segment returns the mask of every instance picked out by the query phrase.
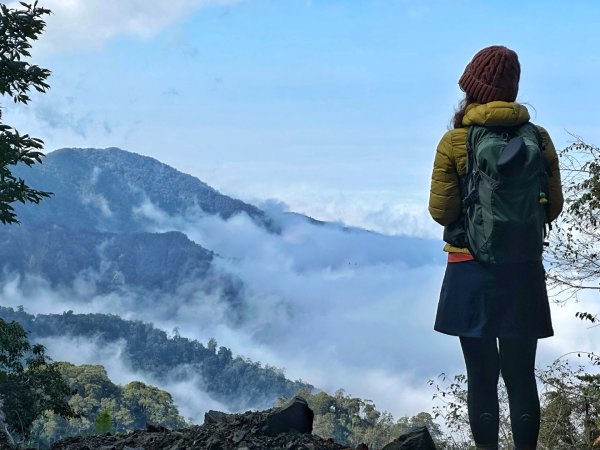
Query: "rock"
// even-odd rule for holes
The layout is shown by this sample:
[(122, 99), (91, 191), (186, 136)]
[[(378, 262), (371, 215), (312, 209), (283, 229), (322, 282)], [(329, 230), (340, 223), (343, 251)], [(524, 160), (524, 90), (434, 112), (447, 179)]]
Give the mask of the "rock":
[(314, 415), (313, 411), (309, 408), (306, 400), (300, 397), (295, 397), (280, 408), (271, 413), (267, 417), (267, 424), (266, 435), (275, 436), (281, 433), (287, 433), (294, 430), (300, 433), (312, 433)]
[(363, 443), (359, 444), (356, 448), (356, 450), (369, 450), (368, 446), (366, 444)]
[(234, 444), (238, 444), (239, 443), (244, 439), (247, 434), (247, 431), (245, 430), (236, 430), (233, 435), (232, 439)]
[(152, 433), (168, 432), (171, 431), (167, 428), (161, 425), (155, 424), (149, 422), (149, 423), (146, 424), (146, 431)]
[(382, 450), (437, 450), (434, 442), (427, 428), (425, 426), (416, 428), (408, 433), (402, 435), (395, 440), (384, 446)]
[(214, 424), (222, 422), (229, 415), (227, 414), (219, 411), (209, 410), (206, 414), (205, 412), (204, 420), (204, 424)]
[(75, 436), (66, 438), (53, 444), (52, 450), (117, 450), (126, 448), (144, 450), (299, 450), (353, 450), (348, 447), (309, 433), (312, 428), (313, 413), (303, 399), (295, 399), (282, 407), (263, 411), (249, 411), (242, 414), (226, 414), (211, 410), (205, 417), (205, 424), (177, 430), (170, 430), (157, 426), (150, 426), (145, 430), (138, 430), (125, 435)]
[(218, 436), (210, 436), (206, 442), (206, 447), (210, 450), (221, 450), (222, 447), (221, 440)]

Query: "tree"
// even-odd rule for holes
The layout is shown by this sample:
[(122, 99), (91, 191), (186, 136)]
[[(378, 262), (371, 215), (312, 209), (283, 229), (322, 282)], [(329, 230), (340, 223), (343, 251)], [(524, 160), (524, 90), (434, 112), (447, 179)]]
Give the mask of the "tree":
[[(51, 75), (49, 70), (30, 63), (23, 59), (30, 57), (31, 41), (36, 41), (46, 26), (43, 17), (51, 12), (47, 9), (38, 7), (37, 1), (31, 5), (21, 2), (22, 9), (9, 8), (4, 4), (0, 4), (0, 95), (10, 97), (14, 103), (27, 104), (30, 100), (29, 94), (32, 89), (42, 93), (46, 92), (49, 87), (45, 80)], [(15, 176), (11, 172), (12, 166), (23, 163), (29, 166), (41, 162), (43, 145), (43, 141), (25, 134), (21, 135), (17, 130), (3, 123), (0, 109), (0, 223), (19, 223), (11, 203), (17, 201), (38, 203), (45, 197), (50, 197), (50, 193), (34, 189), (28, 186), (23, 179)]]
[(96, 416), (95, 423), (95, 430), (96, 434), (105, 434), (109, 432), (113, 427), (113, 421), (111, 417), (110, 409), (104, 409)]
[(558, 223), (551, 243), (550, 252), (552, 267), (550, 278), (559, 290), (566, 290), (573, 294), (583, 290), (593, 290), (600, 291), (600, 148), (585, 143), (579, 139), (560, 152), (561, 160), (561, 170), (565, 195), (565, 207)]
[(45, 354), (43, 345), (30, 345), (27, 339), (27, 332), (16, 322), (7, 323), (0, 318), (0, 396), (3, 400), (5, 419), (9, 428), (25, 438), (29, 437), (31, 424), (46, 411), (51, 411), (64, 417), (74, 417), (75, 413), (68, 403), (68, 397), (73, 393), (56, 367)]
[(82, 365), (78, 366), (65, 362), (56, 363), (57, 368), (69, 386), (76, 393), (69, 398), (68, 403), (79, 415), (74, 418), (66, 418), (47, 412), (33, 424), (30, 445), (43, 448), (49, 447), (58, 440), (75, 435), (114, 433), (124, 433), (145, 427), (148, 422), (170, 428), (181, 428), (187, 425), (179, 413), (170, 394), (155, 387), (134, 381), (124, 386), (115, 385), (109, 378), (104, 367), (97, 365)]
[[(369, 449), (378, 450), (403, 434), (418, 426), (427, 426), (434, 440), (438, 443), (442, 436), (442, 432), (429, 413), (422, 412), (412, 417), (402, 417), (396, 421), (389, 412), (380, 412), (372, 401), (349, 396), (341, 389), (330, 395), (325, 392), (320, 392), (313, 394), (311, 389), (302, 389), (295, 394), (307, 399), (309, 407), (314, 411), (313, 433), (324, 438), (332, 438), (338, 443), (354, 447), (361, 443), (367, 444)], [(287, 399), (281, 398), (277, 404), (281, 405), (285, 403)]]
[(599, 448), (594, 444), (599, 442), (600, 432), (600, 376), (586, 373), (583, 367), (571, 368), (569, 362), (563, 358), (559, 358), (545, 370), (538, 372), (538, 378), (541, 382), (543, 387), (542, 396), (541, 423), (539, 445), (539, 449), (558, 450), (573, 450)]
[[(538, 446), (539, 450), (568, 450), (597, 449), (600, 442), (600, 375), (587, 374), (582, 366), (573, 369), (564, 355), (542, 370), (535, 370), (540, 387), (541, 419)], [(434, 408), (434, 416), (443, 418), (450, 435), (444, 437), (439, 447), (445, 450), (474, 450), (470, 432), (467, 411), (467, 378), (463, 373), (450, 378), (443, 374), (437, 380), (430, 380), (429, 384), (437, 390), (433, 398), (439, 402)], [(508, 397), (502, 382), (499, 389), (500, 419), (499, 450), (507, 450), (512, 448), (512, 442)]]
[[(429, 380), (429, 385), (433, 387), (436, 391), (433, 397), (438, 403), (433, 408), (434, 417), (443, 419), (449, 434), (441, 441), (441, 448), (445, 450), (455, 450), (474, 449), (471, 436), (467, 406), (467, 377), (463, 374), (458, 374), (451, 378), (442, 373), (437, 380)], [(498, 392), (500, 410), (499, 425), (499, 448), (503, 450), (511, 448), (512, 436), (508, 407), (508, 398), (504, 383), (500, 381)]]
[(133, 381), (123, 387), (121, 397), (121, 403), (122, 407), (128, 410), (134, 419), (132, 426), (135, 429), (146, 427), (147, 423), (159, 424), (169, 428), (180, 428), (185, 426), (184, 419), (180, 416), (171, 396), (168, 392), (159, 389), (153, 386), (147, 385), (138, 381)]
[(218, 344), (215, 338), (210, 338), (207, 344), (207, 347), (210, 352), (216, 355)]

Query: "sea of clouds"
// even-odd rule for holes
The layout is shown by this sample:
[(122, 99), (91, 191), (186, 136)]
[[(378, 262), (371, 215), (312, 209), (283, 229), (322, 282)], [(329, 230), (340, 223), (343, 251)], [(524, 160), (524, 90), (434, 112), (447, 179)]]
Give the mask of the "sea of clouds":
[[(151, 232), (178, 230), (200, 245), (216, 252), (215, 270), (238, 277), (243, 283), (243, 320), (232, 320), (231, 305), (216, 291), (208, 295), (201, 279), (184, 287), (186, 295), (177, 293), (144, 300), (136, 291), (102, 294), (96, 293), (93, 277), (81, 276), (70, 286), (56, 290), (40, 278), (15, 278), (4, 286), (0, 295), (4, 306), (23, 305), (29, 313), (98, 312), (118, 314), (124, 318), (148, 321), (167, 331), (177, 329), (180, 335), (206, 342), (212, 337), (239, 355), (284, 369), (289, 379), (301, 379), (329, 392), (344, 389), (348, 394), (373, 400), (380, 409), (390, 411), (397, 417), (431, 410), (433, 392), (427, 381), (442, 373), (455, 374), (464, 370), (457, 339), (434, 332), (432, 328), (444, 267), (444, 257), (437, 242), (384, 235), (334, 224), (320, 224), (286, 211), (285, 205), (271, 201), (265, 209), (283, 227), (280, 234), (270, 233), (243, 213), (226, 220), (191, 210), (180, 216), (169, 216), (147, 200), (134, 209), (152, 220)], [(64, 338), (52, 338), (44, 342), (54, 360), (103, 364), (114, 381), (122, 384), (136, 379), (156, 384), (172, 393), (184, 416), (200, 420), (203, 412), (209, 409), (228, 409), (202, 392), (195, 373), (171, 383), (160, 382), (126, 367), (118, 348), (101, 349), (94, 341)], [(583, 295), (578, 301), (552, 306), (556, 337), (540, 341), (538, 361), (540, 368), (568, 352), (591, 350), (600, 344), (599, 334), (574, 317), (576, 311), (594, 311), (594, 295)]]

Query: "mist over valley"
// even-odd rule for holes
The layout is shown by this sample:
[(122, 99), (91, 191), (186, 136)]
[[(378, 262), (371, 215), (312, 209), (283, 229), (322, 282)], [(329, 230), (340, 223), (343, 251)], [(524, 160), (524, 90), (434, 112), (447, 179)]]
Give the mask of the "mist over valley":
[[(384, 401), (383, 390), (395, 389), (399, 398), (381, 406), (407, 415), (425, 407), (423, 399), (424, 379), (438, 369), (423, 367), (427, 350), (401, 337), (429, 332), (443, 257), (438, 240), (384, 235), (336, 223), (321, 222), (287, 210), (279, 201), (266, 201), (262, 209), (221, 194), (197, 179), (148, 157), (114, 149), (64, 149), (49, 153), (41, 166), (18, 168), (34, 187), (50, 191), (55, 195), (38, 205), (16, 206), (21, 225), (8, 227), (0, 242), (0, 253), (3, 257), (1, 297), (3, 306), (22, 307), (29, 314), (95, 313), (114, 314), (126, 319), (145, 321), (169, 333), (207, 343), (211, 337), (243, 357), (283, 369), (290, 380), (301, 379), (329, 392), (342, 388), (353, 394)], [(83, 351), (81, 335), (72, 342), (58, 330), (39, 339), (61, 338), (61, 345), (49, 345), (53, 359), (70, 361), (78, 352), (86, 356), (79, 363), (103, 363), (104, 353)], [(241, 405), (213, 397), (233, 411)]]

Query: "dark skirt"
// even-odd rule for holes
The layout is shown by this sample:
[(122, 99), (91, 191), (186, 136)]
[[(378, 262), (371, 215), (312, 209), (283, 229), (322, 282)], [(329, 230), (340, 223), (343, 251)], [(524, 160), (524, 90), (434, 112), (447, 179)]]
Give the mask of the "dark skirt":
[(445, 334), (468, 337), (535, 338), (542, 338), (552, 336), (553, 332), (545, 281), (545, 272), (542, 262), (511, 264), (488, 266), (475, 261), (448, 263), (440, 295), (434, 329)]

